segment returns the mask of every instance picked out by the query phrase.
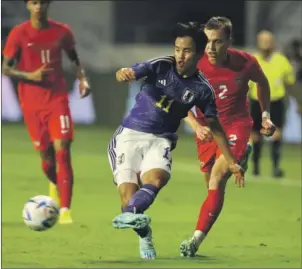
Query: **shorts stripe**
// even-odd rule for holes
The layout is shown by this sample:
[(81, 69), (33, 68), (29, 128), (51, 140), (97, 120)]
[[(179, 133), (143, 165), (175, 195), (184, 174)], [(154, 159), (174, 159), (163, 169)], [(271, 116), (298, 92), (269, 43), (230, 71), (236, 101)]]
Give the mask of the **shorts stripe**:
[(113, 135), (113, 136), (110, 142), (109, 143), (107, 151), (108, 151), (108, 156), (109, 154), (112, 170), (114, 172), (116, 168), (116, 154), (115, 150), (116, 146), (116, 139), (117, 135), (121, 134), (124, 128), (125, 127), (119, 126)]

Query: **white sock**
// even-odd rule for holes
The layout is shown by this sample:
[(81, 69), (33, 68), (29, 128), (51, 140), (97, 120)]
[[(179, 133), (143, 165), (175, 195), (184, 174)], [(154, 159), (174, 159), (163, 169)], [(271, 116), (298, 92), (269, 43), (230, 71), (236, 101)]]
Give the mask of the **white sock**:
[(207, 235), (203, 232), (199, 230), (195, 230), (193, 237), (195, 238), (196, 244), (199, 249), (199, 247), (200, 245), (206, 236)]
[(65, 208), (61, 208), (60, 211), (60, 212), (64, 212), (69, 210), (69, 208), (67, 207), (63, 207)]

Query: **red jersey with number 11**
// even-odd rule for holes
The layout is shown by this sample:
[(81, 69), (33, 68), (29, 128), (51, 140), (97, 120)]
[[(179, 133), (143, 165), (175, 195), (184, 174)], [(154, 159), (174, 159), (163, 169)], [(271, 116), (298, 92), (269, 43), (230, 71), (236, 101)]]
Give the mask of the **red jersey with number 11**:
[[(228, 49), (227, 54), (227, 59), (223, 67), (210, 64), (206, 55), (199, 61), (198, 68), (204, 75), (215, 90), (216, 98), (216, 103), (218, 111), (218, 115), (220, 120), (223, 125), (227, 125), (231, 123), (235, 120), (245, 119), (250, 120), (249, 108), (248, 104), (247, 95), (249, 89), (248, 84), (250, 80), (258, 82), (257, 81), (264, 76), (263, 72), (256, 59), (248, 53), (234, 49)], [(198, 108), (197, 110), (196, 108), (197, 118), (203, 119), (203, 115)]]
[(19, 98), (23, 108), (32, 109), (40, 109), (52, 107), (59, 102), (68, 102), (68, 94), (62, 68), (62, 54), (63, 50), (68, 51), (74, 48), (75, 44), (73, 35), (68, 26), (48, 19), (49, 25), (46, 29), (39, 29), (33, 28), (29, 20), (13, 28), (9, 35), (3, 52), (4, 56), (12, 59), (17, 57), (19, 61), (17, 67), (20, 71), (29, 72), (33, 72), (45, 64), (54, 70), (49, 72), (47, 77), (41, 82), (20, 81), (18, 87)]

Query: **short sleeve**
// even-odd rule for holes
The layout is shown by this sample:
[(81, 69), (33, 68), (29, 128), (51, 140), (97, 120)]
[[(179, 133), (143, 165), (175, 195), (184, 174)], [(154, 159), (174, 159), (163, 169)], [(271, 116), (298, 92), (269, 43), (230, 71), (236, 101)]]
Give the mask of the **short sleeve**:
[(198, 99), (195, 105), (199, 108), (206, 118), (216, 117), (218, 116), (216, 102), (215, 103), (216, 96), (215, 98), (215, 93), (214, 89), (209, 85), (211, 84), (205, 84), (203, 90), (204, 91)]
[(152, 73), (154, 72), (154, 65), (153, 65), (149, 62), (140, 62), (142, 63), (138, 63), (131, 66), (131, 70), (132, 68), (136, 75), (136, 80), (140, 79), (147, 76)]
[(3, 55), (8, 58), (11, 59), (15, 58), (21, 48), (20, 37), (20, 31), (18, 27), (14, 27), (9, 34), (3, 51)]
[(265, 79), (265, 75), (263, 71), (256, 58), (254, 57), (252, 57), (250, 61), (251, 61), (250, 74), (250, 80), (257, 83), (262, 80)]

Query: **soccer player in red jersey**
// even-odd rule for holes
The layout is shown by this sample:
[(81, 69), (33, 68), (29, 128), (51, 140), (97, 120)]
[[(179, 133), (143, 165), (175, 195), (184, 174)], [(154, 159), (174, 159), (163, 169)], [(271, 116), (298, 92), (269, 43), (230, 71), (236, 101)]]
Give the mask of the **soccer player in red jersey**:
[(3, 53), (3, 73), (8, 76), (19, 80), (18, 93), (28, 131), (35, 148), (40, 152), (42, 169), (49, 180), (56, 185), (59, 193), (61, 210), (60, 223), (72, 223), (70, 209), (73, 184), (73, 174), (70, 149), (73, 138), (73, 124), (69, 107), (67, 90), (62, 68), (62, 51), (66, 52), (70, 60), (76, 65), (77, 77), (80, 81), (80, 89), (81, 97), (87, 96), (90, 92), (89, 85), (75, 48), (75, 42), (73, 34), (67, 25), (48, 19), (47, 13), (50, 1), (29, 0), (25, 2), (30, 14), (30, 19), (13, 28), (8, 37)]
[[(251, 80), (257, 83), (258, 87), (258, 97), (262, 112), (262, 134), (270, 136), (275, 132), (275, 127), (271, 121), (269, 112), (270, 104), (270, 90), (268, 82), (257, 61), (253, 56), (245, 52), (238, 50), (229, 48), (231, 42), (232, 24), (230, 20), (224, 17), (212, 17), (204, 26), (204, 31), (208, 38), (205, 54), (198, 64), (198, 68), (205, 76), (214, 89), (216, 94), (216, 103), (220, 121), (228, 137), (231, 148), (235, 156), (242, 166), (247, 166), (247, 158), (251, 147), (247, 147), (252, 127), (252, 120), (249, 113), (249, 107), (247, 99), (248, 83)], [(193, 237), (182, 242), (180, 248), (181, 255), (191, 257), (195, 255), (201, 243), (208, 233), (221, 212), (223, 206), (225, 189), (228, 178), (231, 176), (225, 159), (215, 141), (210, 141), (210, 134), (205, 131), (205, 127), (200, 126), (198, 122), (205, 126), (204, 117), (200, 110), (196, 109), (196, 119), (191, 111), (186, 120), (195, 132), (197, 145), (198, 157), (201, 163), (200, 167), (204, 175), (208, 190), (208, 195), (201, 207), (197, 223)]]

